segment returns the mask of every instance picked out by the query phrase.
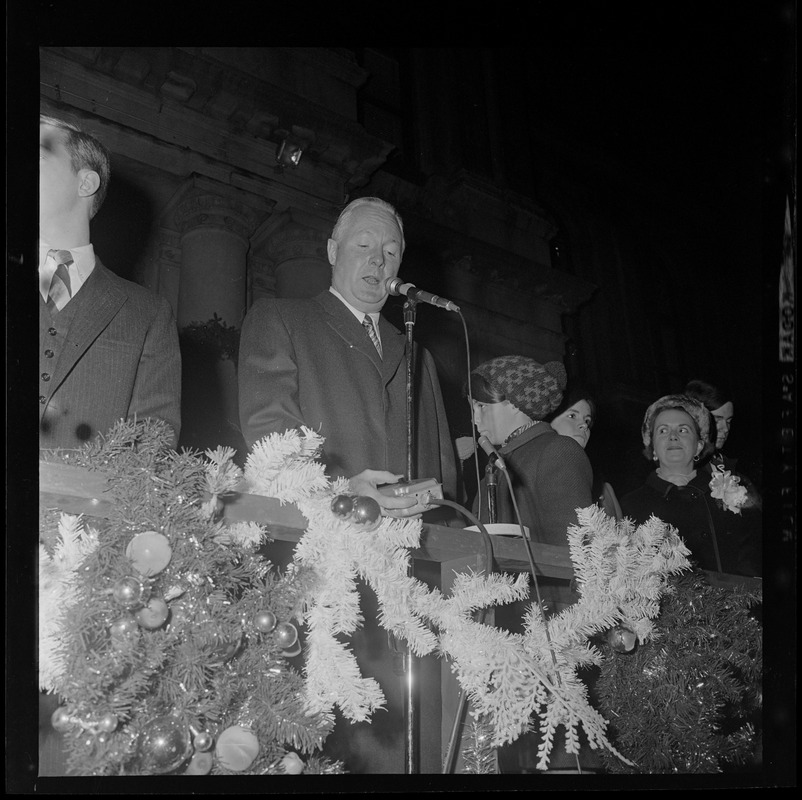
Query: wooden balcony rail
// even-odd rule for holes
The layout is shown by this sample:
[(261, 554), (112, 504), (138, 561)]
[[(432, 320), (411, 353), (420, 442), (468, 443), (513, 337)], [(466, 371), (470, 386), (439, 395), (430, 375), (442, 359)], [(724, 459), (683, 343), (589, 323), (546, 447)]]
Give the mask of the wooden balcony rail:
[[(40, 502), (41, 507), (57, 508), (65, 512), (105, 518), (111, 515), (113, 500), (106, 490), (106, 479), (103, 474), (67, 464), (40, 462), (39, 474)], [(224, 518), (230, 522), (251, 521), (268, 527), (271, 538), (282, 541), (297, 542), (307, 527), (306, 519), (294, 504), (282, 504), (277, 499), (243, 492), (224, 497)], [(411, 551), (412, 558), (442, 564), (463, 559), (485, 559), (486, 543), (483, 533), (424, 523), (419, 547)], [(571, 580), (572, 568), (568, 547), (532, 543), (536, 566), (544, 576)], [(529, 570), (529, 564), (523, 540), (511, 537), (491, 537), (494, 561), (499, 570)], [(761, 586), (761, 579), (707, 571), (707, 576), (714, 585), (746, 584), (752, 586)]]

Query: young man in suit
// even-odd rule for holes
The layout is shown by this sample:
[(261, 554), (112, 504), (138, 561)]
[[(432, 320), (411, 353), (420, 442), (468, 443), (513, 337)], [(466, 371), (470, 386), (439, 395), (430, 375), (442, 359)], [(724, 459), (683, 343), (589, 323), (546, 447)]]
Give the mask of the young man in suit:
[[(58, 119), (40, 115), (39, 324), (40, 353), (39, 386), (39, 448), (77, 448), (112, 427), (121, 418), (159, 417), (172, 427), (174, 447), (180, 431), (181, 365), (176, 325), (168, 302), (141, 286), (118, 277), (97, 259), (90, 240), (90, 221), (103, 203), (110, 176), (109, 154), (97, 139)], [(41, 693), (39, 701), (39, 776), (65, 775), (66, 768), (60, 735), (50, 725), (50, 716), (59, 704), (58, 696)]]
[(181, 370), (177, 328), (168, 302), (148, 289), (118, 277), (98, 260), (90, 240), (90, 221), (103, 203), (110, 176), (109, 154), (97, 139), (62, 120), (40, 115), (40, 206), (39, 245), (40, 323), (39, 420), (40, 448), (77, 448), (100, 434), (105, 434), (119, 419), (154, 417), (166, 421), (173, 430), (173, 447), (177, 444), (180, 428)]
[[(262, 299), (253, 304), (244, 321), (239, 353), (239, 397), (242, 432), (249, 448), (264, 436), (305, 425), (324, 436), (323, 459), (331, 476), (349, 477), (355, 493), (374, 497), (388, 514), (405, 517), (422, 511), (410, 498), (389, 498), (377, 491), (377, 485), (396, 482), (406, 470), (406, 363), (404, 335), (379, 314), (388, 297), (386, 279), (397, 276), (404, 251), (403, 224), (394, 207), (379, 198), (360, 198), (346, 206), (328, 239), (327, 252), (332, 269), (331, 288), (309, 299)], [(456, 463), (434, 360), (422, 347), (416, 353), (416, 461), (414, 478), (434, 478), (442, 483), (444, 494), (454, 499), (456, 488)]]

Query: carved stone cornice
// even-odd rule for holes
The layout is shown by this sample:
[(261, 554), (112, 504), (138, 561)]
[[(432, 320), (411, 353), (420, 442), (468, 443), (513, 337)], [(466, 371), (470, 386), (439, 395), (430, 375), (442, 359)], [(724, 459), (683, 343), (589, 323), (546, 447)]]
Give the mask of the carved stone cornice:
[[(62, 92), (70, 92), (63, 98), (76, 107), (155, 137), (158, 141), (187, 148), (260, 174), (273, 171), (275, 150), (285, 136), (294, 135), (304, 146), (303, 163), (336, 170), (347, 191), (365, 183), (392, 151), (392, 145), (369, 134), (356, 120), (356, 89), (368, 74), (331, 48), (42, 47), (41, 53), (42, 93), (60, 102)], [(190, 114), (175, 114), (182, 108)]]

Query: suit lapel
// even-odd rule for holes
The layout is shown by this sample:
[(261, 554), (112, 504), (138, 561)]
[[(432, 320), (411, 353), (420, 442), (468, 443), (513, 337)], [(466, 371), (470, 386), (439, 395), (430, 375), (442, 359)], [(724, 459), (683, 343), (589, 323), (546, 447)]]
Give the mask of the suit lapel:
[(389, 381), (397, 371), (404, 355), (405, 349), (405, 336), (383, 317), (380, 317), (379, 327), (383, 352), (383, 360), (377, 359), (380, 363), (380, 367), (385, 381)]
[(76, 296), (76, 300), (80, 297), (81, 307), (74, 316), (67, 335), (64, 349), (55, 368), (53, 378), (55, 382), (54, 390), (63, 380), (75, 364), (116, 315), (127, 300), (127, 294), (113, 282), (108, 271), (98, 259), (92, 273)]
[(364, 329), (351, 311), (332, 292), (326, 291), (317, 296), (317, 300), (323, 308), (327, 324), (347, 344), (367, 357), (381, 374), (385, 383), (390, 380), (397, 370), (404, 351), (403, 336), (381, 316), (379, 326), (383, 352), (382, 359)]

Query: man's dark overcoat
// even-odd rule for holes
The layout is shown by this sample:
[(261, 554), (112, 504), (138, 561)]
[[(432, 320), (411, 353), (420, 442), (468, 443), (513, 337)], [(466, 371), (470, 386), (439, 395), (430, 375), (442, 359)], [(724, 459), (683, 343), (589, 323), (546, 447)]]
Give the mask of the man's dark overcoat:
[[(405, 336), (382, 317), (379, 326), (384, 358), (380, 358), (367, 333), (349, 309), (329, 290), (307, 299), (261, 299), (252, 305), (243, 325), (239, 354), (239, 408), (243, 436), (249, 449), (264, 436), (305, 425), (324, 436), (323, 459), (329, 475), (350, 477), (366, 469), (380, 469), (406, 475), (407, 452)], [(456, 472), (454, 452), (434, 361), (425, 348), (416, 348), (416, 400), (414, 421), (416, 458), (413, 478), (434, 478), (442, 482), (445, 494), (454, 499)]]

